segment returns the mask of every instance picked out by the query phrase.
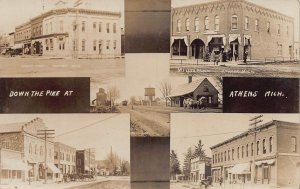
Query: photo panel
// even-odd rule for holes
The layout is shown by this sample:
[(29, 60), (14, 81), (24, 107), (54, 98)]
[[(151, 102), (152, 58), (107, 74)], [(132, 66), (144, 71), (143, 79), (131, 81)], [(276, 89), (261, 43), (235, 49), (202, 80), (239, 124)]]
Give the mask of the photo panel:
[(170, 188), (263, 188), (278, 187), (297, 188), (299, 185), (299, 169), (300, 159), (298, 158), (299, 150), (299, 140), (300, 126), (298, 114), (218, 114), (211, 113), (205, 114), (197, 114), (177, 113), (171, 115), (170, 159)]
[(130, 188), (130, 133), (129, 129), (130, 119), (129, 114), (13, 114), (7, 115), (2, 114), (0, 117), (1, 122), (0, 127), (0, 183), (1, 187), (28, 188), (106, 188)]

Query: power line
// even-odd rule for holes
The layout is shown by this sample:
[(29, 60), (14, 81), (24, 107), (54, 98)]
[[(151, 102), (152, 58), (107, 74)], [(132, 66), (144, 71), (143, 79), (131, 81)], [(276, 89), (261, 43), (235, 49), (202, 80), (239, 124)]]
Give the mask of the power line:
[(82, 127), (72, 130), (66, 132), (55, 136), (58, 137), (63, 136), (71, 133), (76, 132), (80, 130), (94, 126), (94, 125), (108, 120), (118, 116), (123, 114), (116, 114), (114, 115), (109, 117), (98, 121), (92, 123)]
[(230, 132), (218, 133), (212, 134), (200, 135), (190, 136), (176, 137), (170, 137), (173, 139), (189, 138), (203, 137), (208, 136), (214, 136), (226, 134), (236, 133), (245, 132), (245, 130), (241, 131), (234, 131)]

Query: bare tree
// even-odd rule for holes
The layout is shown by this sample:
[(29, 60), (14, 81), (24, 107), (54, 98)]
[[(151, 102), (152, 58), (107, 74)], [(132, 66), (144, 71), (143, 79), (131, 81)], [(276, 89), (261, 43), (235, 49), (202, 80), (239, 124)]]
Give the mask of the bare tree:
[[(219, 96), (222, 97), (223, 95), (223, 78), (219, 76), (215, 77), (214, 78), (214, 79), (216, 83), (217, 86), (216, 86), (219, 93)], [(220, 104), (223, 104), (223, 99), (218, 98), (220, 99), (219, 100)]]
[(109, 88), (107, 94), (108, 100), (110, 100), (111, 104), (111, 106), (114, 106), (116, 100), (120, 98), (120, 93), (119, 89), (115, 86), (113, 86)]
[(137, 101), (135, 96), (131, 96), (130, 99), (130, 101), (132, 105), (136, 104), (136, 100)]
[(166, 107), (167, 105), (167, 99), (168, 99), (167, 97), (171, 94), (172, 88), (172, 87), (171, 83), (166, 80), (165, 80), (160, 83), (160, 87), (159, 88), (163, 96), (163, 97), (166, 101)]

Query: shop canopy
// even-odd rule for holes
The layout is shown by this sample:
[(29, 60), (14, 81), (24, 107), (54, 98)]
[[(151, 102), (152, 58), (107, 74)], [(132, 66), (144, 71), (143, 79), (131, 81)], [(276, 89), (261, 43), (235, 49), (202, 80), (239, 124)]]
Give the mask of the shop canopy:
[(259, 166), (263, 164), (266, 164), (271, 165), (275, 163), (275, 159), (268, 159), (270, 160), (265, 160), (257, 161), (256, 160), (255, 165)]
[(55, 165), (51, 163), (47, 163), (48, 172), (55, 173), (61, 173), (61, 172)]
[(30, 169), (31, 168), (26, 165), (28, 164), (23, 163), (22, 160), (14, 159), (10, 159), (2, 158), (1, 162), (0, 162), (1, 164), (0, 165), (2, 169), (9, 170), (19, 170), (23, 171), (23, 170), (25, 171)]
[(241, 163), (243, 164), (238, 164), (234, 165), (231, 169), (229, 169), (228, 173), (235, 174), (250, 174), (250, 163)]

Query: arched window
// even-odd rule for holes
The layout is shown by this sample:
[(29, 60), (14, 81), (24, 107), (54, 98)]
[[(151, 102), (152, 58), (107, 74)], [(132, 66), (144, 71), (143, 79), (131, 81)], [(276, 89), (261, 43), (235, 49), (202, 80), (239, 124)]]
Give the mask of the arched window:
[(204, 20), (205, 27), (204, 28), (205, 30), (209, 30), (209, 18), (206, 16)]
[(266, 152), (266, 141), (267, 140), (263, 139), (263, 147), (262, 151), (263, 149), (263, 154), (267, 153)]
[(199, 24), (199, 19), (200, 18), (196, 17), (194, 23), (194, 29), (197, 33), (200, 29), (199, 25), (200, 23)]
[(217, 14), (215, 17), (215, 29), (214, 27), (215, 31), (219, 31), (219, 17)]
[(247, 15), (245, 18), (245, 30), (248, 30), (249, 28), (249, 17)]
[(259, 31), (259, 20), (257, 18), (255, 21), (255, 31)]
[(273, 150), (273, 137), (270, 137), (269, 140), (269, 152), (271, 153)]
[(177, 32), (181, 32), (181, 20), (179, 20), (181, 19), (177, 20)]
[(186, 31), (190, 31), (190, 22), (189, 18), (187, 18), (185, 23), (185, 27)]
[(257, 141), (256, 144), (256, 149), (257, 147), (256, 151), (256, 155), (259, 155), (260, 153), (259, 145), (259, 141)]
[(232, 15), (231, 20), (231, 29), (233, 30), (238, 29), (238, 19), (237, 15), (233, 14), (235, 15)]

